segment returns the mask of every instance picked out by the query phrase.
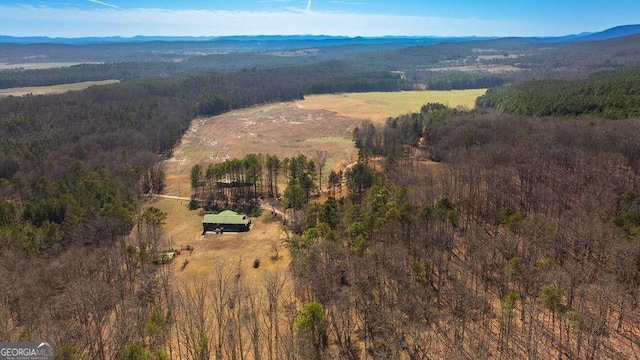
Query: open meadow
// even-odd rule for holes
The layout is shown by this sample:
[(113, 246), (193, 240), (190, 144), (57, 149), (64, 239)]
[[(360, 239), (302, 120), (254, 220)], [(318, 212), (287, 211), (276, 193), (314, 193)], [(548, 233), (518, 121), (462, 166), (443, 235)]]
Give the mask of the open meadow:
[(298, 106), (304, 109), (315, 110), (323, 109), (335, 112), (339, 115), (361, 119), (368, 119), (375, 123), (384, 121), (389, 117), (393, 117), (412, 112), (418, 112), (423, 104), (436, 102), (444, 104), (452, 108), (472, 109), (475, 105), (476, 98), (484, 94), (487, 89), (471, 89), (467, 90), (431, 91), (387, 92), (353, 93), (330, 95), (315, 95), (307, 96), (305, 100), (298, 102)]
[[(188, 282), (200, 279), (206, 279), (211, 272), (213, 265), (218, 263), (241, 270), (244, 278), (251, 282), (255, 280), (261, 280), (264, 273), (278, 269), (285, 270), (289, 263), (289, 256), (282, 246), (282, 235), (280, 229), (281, 220), (267, 212), (257, 218), (252, 219), (253, 226), (251, 231), (244, 233), (230, 233), (220, 234), (208, 233), (202, 237), (202, 211), (191, 211), (187, 209), (188, 200), (157, 198), (152, 201), (150, 205), (160, 208), (168, 214), (165, 224), (165, 235), (171, 246), (177, 249), (183, 249), (173, 263), (173, 271), (175, 279), (182, 282)], [(257, 258), (260, 262), (259, 268), (254, 269), (254, 262)], [(188, 247), (192, 247), (192, 251), (184, 250)]]

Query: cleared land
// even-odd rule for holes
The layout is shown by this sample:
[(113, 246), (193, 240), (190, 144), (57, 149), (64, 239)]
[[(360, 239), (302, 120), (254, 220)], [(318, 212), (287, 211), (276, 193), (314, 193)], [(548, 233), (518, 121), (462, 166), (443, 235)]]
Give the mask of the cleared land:
[(437, 72), (445, 72), (456, 71), (460, 72), (485, 73), (499, 74), (499, 73), (523, 71), (523, 69), (515, 67), (511, 65), (473, 65), (469, 66), (463, 66), (441, 67), (424, 69), (424, 71)]
[[(312, 158), (317, 150), (326, 151), (327, 161), (323, 174), (325, 179), (330, 169), (342, 169), (355, 160), (356, 152), (351, 139), (353, 129), (365, 119), (380, 123), (388, 118), (410, 112), (418, 111), (424, 103), (439, 102), (454, 107), (472, 108), (477, 96), (484, 94), (485, 90), (439, 92), (433, 91), (415, 92), (348, 94), (313, 96), (301, 101), (273, 104), (235, 111), (215, 117), (194, 119), (190, 128), (174, 151), (174, 156), (163, 165), (168, 179), (165, 195), (188, 197), (190, 193), (190, 169), (197, 163), (205, 165), (231, 158), (240, 158), (250, 153), (268, 153), (284, 157), (290, 157), (302, 153)], [(173, 263), (176, 279), (187, 280), (209, 275), (215, 261), (225, 261), (228, 266), (240, 265), (241, 271), (249, 277), (261, 277), (267, 271), (279, 268), (286, 269), (289, 259), (281, 244), (280, 221), (271, 217), (270, 212), (253, 221), (253, 228), (247, 233), (201, 236), (203, 211), (191, 211), (187, 209), (188, 201), (177, 199), (157, 199), (151, 204), (168, 213), (164, 231), (175, 247), (194, 245), (194, 252), (183, 251)], [(271, 261), (274, 243), (280, 248), (281, 261)], [(253, 269), (253, 261), (257, 257), (261, 262), (259, 269)], [(184, 260), (190, 260), (185, 269), (181, 270)]]
[[(172, 247), (178, 249), (185, 248), (189, 245), (193, 247), (193, 251), (181, 250), (181, 254), (176, 257), (173, 264), (174, 279), (186, 282), (197, 279), (206, 279), (211, 272), (215, 263), (223, 263), (228, 267), (238, 268), (249, 281), (262, 279), (264, 273), (279, 269), (283, 270), (288, 267), (290, 259), (288, 253), (282, 246), (282, 236), (279, 226), (281, 222), (278, 218), (273, 218), (269, 212), (258, 218), (252, 219), (253, 225), (251, 231), (242, 233), (208, 234), (202, 237), (202, 211), (190, 211), (187, 207), (188, 201), (175, 199), (157, 199), (152, 201), (150, 205), (157, 207), (168, 213), (164, 228), (166, 237), (171, 243)], [(254, 259), (260, 259), (260, 265), (258, 269), (253, 268)], [(274, 247), (277, 247), (279, 256), (277, 260), (271, 258), (275, 255)], [(189, 263), (184, 266), (185, 259)]]
[(0, 89), (0, 97), (13, 96), (38, 95), (60, 94), (70, 91), (78, 91), (83, 90), (92, 86), (106, 85), (119, 83), (119, 80), (105, 80), (103, 81), (90, 81), (64, 84), (38, 87), (24, 87)]
[(4, 63), (0, 63), (0, 70), (29, 70), (44, 69), (61, 68), (84, 64), (101, 64), (98, 62), (39, 62), (35, 63), (16, 63), (10, 64)]

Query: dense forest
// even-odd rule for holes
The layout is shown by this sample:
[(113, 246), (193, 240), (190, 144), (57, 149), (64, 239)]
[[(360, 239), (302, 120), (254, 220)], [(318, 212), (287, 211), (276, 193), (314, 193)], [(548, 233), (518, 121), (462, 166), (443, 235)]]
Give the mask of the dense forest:
[[(241, 54), (210, 54), (192, 59), (197, 65), (158, 61), (79, 65), (67, 69), (0, 72), (2, 86), (32, 85), (115, 77), (126, 82), (51, 96), (6, 97), (0, 100), (0, 288), (0, 338), (15, 340), (51, 339), (56, 345), (56, 359), (343, 359), (629, 358), (638, 357), (640, 338), (640, 124), (638, 120), (638, 73), (637, 36), (600, 43), (540, 44), (511, 39), (386, 49), (383, 55), (328, 46), (317, 59), (282, 57), (261, 53), (233, 65)], [(195, 205), (213, 209), (238, 205), (255, 209), (256, 197), (280, 197), (290, 215), (283, 230), (291, 257), (291, 279), (280, 273), (270, 274), (257, 290), (246, 286), (238, 269), (218, 266), (213, 269), (214, 283), (182, 286), (171, 283), (171, 273), (159, 251), (165, 213), (154, 207), (140, 210), (142, 195), (162, 192), (165, 180), (158, 161), (168, 157), (194, 117), (213, 115), (258, 104), (299, 99), (307, 94), (364, 91), (393, 91), (419, 84), (444, 88), (490, 86), (533, 79), (546, 79), (493, 89), (477, 102), (482, 108), (467, 112), (427, 103), (420, 112), (389, 119), (383, 127), (364, 121), (352, 134), (360, 161), (348, 169), (323, 175), (324, 155), (282, 158), (258, 153), (216, 164), (200, 164), (190, 172)], [(468, 63), (518, 66), (528, 70), (505, 74), (428, 70)], [(584, 60), (595, 49), (615, 49)], [(230, 65), (216, 68), (216, 60)]]
[(638, 96), (640, 92), (640, 68), (634, 67), (613, 71), (599, 72), (583, 80), (543, 80), (521, 83), (521, 84), (490, 89), (487, 94), (478, 99), (477, 106), (494, 108), (501, 112), (533, 116), (567, 116), (596, 115), (611, 119), (616, 119), (640, 116), (640, 100)]

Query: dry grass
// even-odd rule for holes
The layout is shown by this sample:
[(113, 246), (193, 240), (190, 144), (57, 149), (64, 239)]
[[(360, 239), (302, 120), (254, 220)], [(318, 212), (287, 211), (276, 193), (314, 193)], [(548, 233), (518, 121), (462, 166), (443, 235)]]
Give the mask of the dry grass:
[(24, 87), (0, 89), (0, 97), (11, 96), (40, 95), (58, 94), (70, 91), (78, 91), (86, 89), (92, 86), (106, 85), (119, 83), (119, 80), (106, 80), (102, 81), (90, 81), (74, 83), (47, 86), (35, 87)]
[[(278, 269), (283, 270), (287, 268), (290, 260), (287, 250), (283, 249), (280, 228), (281, 221), (277, 218), (272, 218), (269, 212), (258, 218), (252, 218), (253, 225), (250, 231), (243, 233), (207, 234), (202, 237), (202, 211), (188, 211), (186, 200), (158, 199), (151, 204), (169, 214), (164, 227), (167, 241), (171, 240), (171, 245), (176, 249), (189, 245), (193, 247), (193, 252), (183, 250), (173, 262), (175, 280), (186, 281), (190, 279), (205, 279), (212, 271), (216, 262), (223, 262), (228, 266), (238, 267), (249, 282), (262, 279), (264, 273)], [(280, 258), (274, 261), (270, 258), (275, 254), (273, 247), (278, 246)], [(254, 259), (260, 259), (260, 265), (257, 269), (253, 268)], [(188, 259), (188, 265), (182, 270), (183, 262)]]
[[(329, 169), (341, 169), (355, 159), (356, 151), (351, 140), (353, 130), (364, 118), (372, 118), (367, 114), (349, 117), (342, 114), (355, 114), (355, 109), (364, 101), (356, 95), (345, 103), (342, 94), (329, 97), (315, 97), (299, 102), (275, 104), (235, 111), (216, 117), (194, 119), (190, 128), (174, 151), (174, 157), (164, 163), (168, 184), (164, 194), (187, 197), (190, 193), (190, 168), (197, 163), (205, 164), (244, 156), (249, 153), (269, 153), (284, 157), (304, 153), (308, 156), (314, 156), (316, 149), (326, 151), (328, 156), (325, 172), (325, 178)], [(260, 218), (252, 218), (253, 225), (250, 231), (245, 233), (213, 234), (201, 235), (202, 229), (201, 221), (203, 212), (187, 210), (188, 200), (164, 199), (154, 199), (150, 205), (156, 206), (168, 214), (164, 228), (166, 237), (176, 249), (189, 245), (193, 246), (193, 253), (185, 250), (173, 260), (173, 283), (190, 285), (196, 281), (212, 282), (217, 264), (223, 262), (227, 270), (237, 271), (242, 275), (244, 283), (251, 289), (264, 289), (264, 279), (276, 270), (287, 274), (291, 258), (289, 252), (283, 245), (284, 235), (281, 230), (279, 218), (273, 218), (268, 210)], [(411, 101), (405, 99), (404, 105), (392, 104), (388, 93), (377, 101), (386, 101), (390, 109), (385, 110), (385, 105), (377, 105), (381, 113), (385, 111), (385, 117), (419, 109), (425, 99), (414, 101), (411, 106), (405, 105)], [(272, 260), (274, 245), (278, 247), (279, 260)], [(292, 282), (285, 284), (285, 292), (293, 292)], [(255, 258), (260, 260), (260, 265), (257, 269), (253, 267)], [(345, 110), (336, 105), (336, 99), (340, 99)], [(414, 92), (401, 94), (415, 96)], [(313, 109), (309, 108), (311, 104), (319, 108)], [(189, 263), (182, 269), (186, 259)], [(326, 102), (327, 106), (322, 106), (322, 101)]]
[(351, 141), (352, 131), (363, 120), (356, 118), (349, 118), (324, 110), (306, 110), (299, 106), (297, 103), (282, 103), (235, 111), (215, 117), (195, 119), (179, 145), (174, 151), (174, 157), (165, 163), (165, 171), (167, 175), (167, 185), (166, 194), (188, 196), (190, 170), (195, 163), (207, 164), (219, 162), (232, 158), (241, 158), (250, 153), (270, 153), (282, 158), (296, 156), (302, 153), (312, 158), (318, 150), (327, 152), (328, 158), (325, 169), (339, 168), (352, 161), (356, 153)]
[(328, 156), (325, 171), (341, 169), (355, 159), (356, 151), (351, 140), (353, 131), (365, 118), (382, 124), (387, 118), (421, 110), (421, 106), (430, 102), (440, 102), (452, 107), (470, 108), (485, 90), (466, 90), (462, 91), (425, 91), (386, 93), (362, 93), (310, 96), (301, 101), (273, 104), (235, 111), (215, 117), (195, 119), (179, 145), (174, 151), (174, 157), (165, 163), (167, 178), (166, 194), (184, 196), (189, 194), (189, 171), (197, 163), (206, 164), (232, 158), (240, 158), (250, 153), (269, 153), (284, 157), (296, 156), (301, 153), (311, 157), (319, 150), (326, 151)]

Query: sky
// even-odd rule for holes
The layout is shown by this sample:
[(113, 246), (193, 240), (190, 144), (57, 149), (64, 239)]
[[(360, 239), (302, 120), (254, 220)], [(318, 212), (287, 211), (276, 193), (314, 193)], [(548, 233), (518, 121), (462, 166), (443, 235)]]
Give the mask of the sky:
[(556, 36), (601, 31), (615, 26), (640, 23), (640, 0), (634, 0), (412, 0), (144, 0), (56, 0), (52, 1), (24, 0), (12, 1), (0, 0), (0, 35), (18, 36), (80, 37), (131, 36), (219, 36), (242, 35), (324, 35), (347, 36)]

